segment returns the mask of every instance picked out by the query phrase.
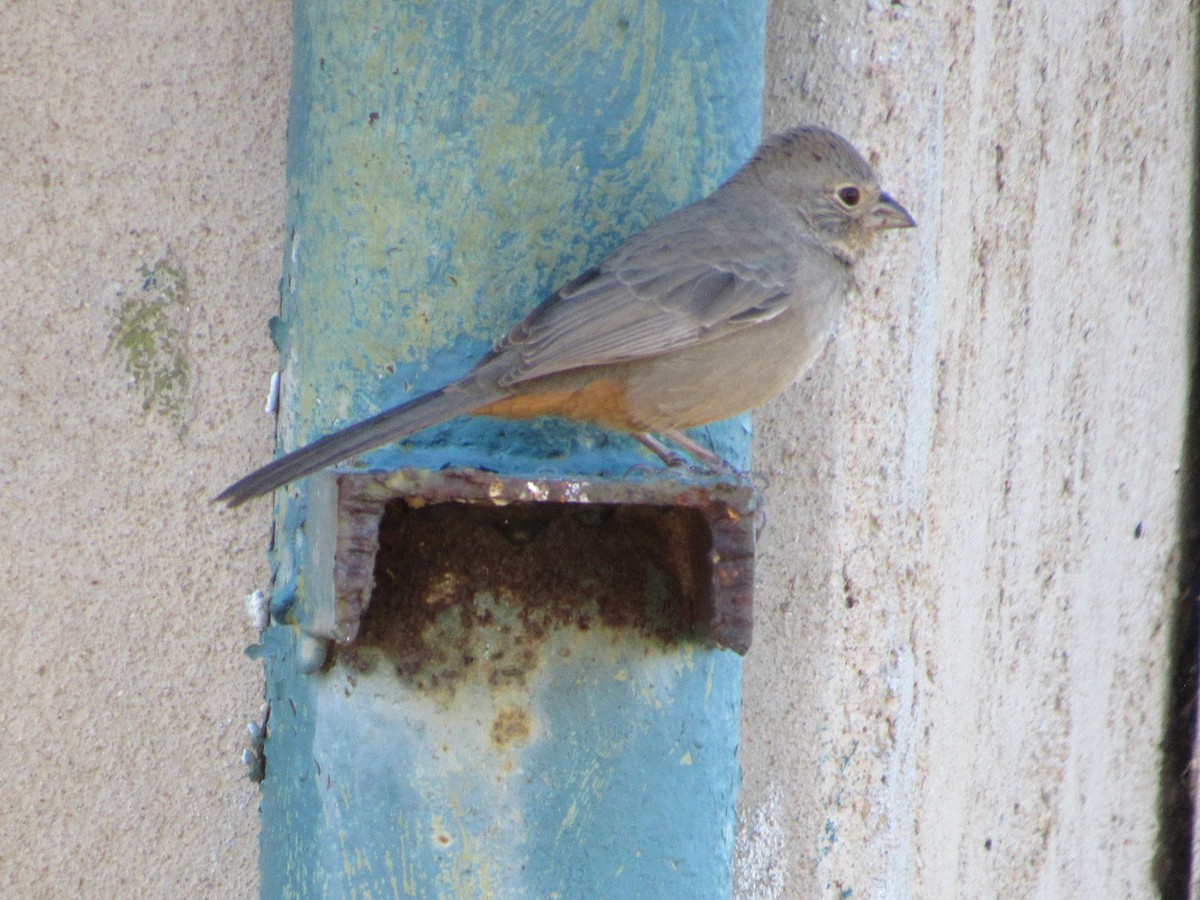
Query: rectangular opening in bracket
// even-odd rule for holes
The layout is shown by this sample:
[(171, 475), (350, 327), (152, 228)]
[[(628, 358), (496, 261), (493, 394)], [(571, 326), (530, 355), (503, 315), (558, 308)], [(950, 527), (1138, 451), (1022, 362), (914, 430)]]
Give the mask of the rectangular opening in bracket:
[(421, 629), (453, 607), (460, 622), (489, 614), (476, 608), (480, 595), (517, 605), (520, 625), (534, 629), (559, 626), (627, 628), (666, 642), (693, 640), (746, 653), (751, 639), (757, 490), (748, 481), (719, 478), (696, 482), (671, 479), (644, 481), (515, 478), (473, 469), (338, 474), (326, 513), (336, 516), (336, 527), (315, 529), (336, 539), (332, 550), (332, 609), (320, 619), (333, 624), (326, 635), (344, 646), (368, 641), (387, 646), (395, 653), (421, 653)]

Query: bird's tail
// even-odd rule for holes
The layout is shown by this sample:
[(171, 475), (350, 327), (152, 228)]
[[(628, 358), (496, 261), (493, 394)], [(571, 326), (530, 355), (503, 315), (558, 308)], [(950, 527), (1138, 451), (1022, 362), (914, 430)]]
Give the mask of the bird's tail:
[(273, 461), (226, 488), (215, 500), (235, 507), (297, 479), (314, 473), (342, 460), (415, 433), (447, 420), (470, 412), (496, 397), (458, 383), (421, 396), (322, 438)]

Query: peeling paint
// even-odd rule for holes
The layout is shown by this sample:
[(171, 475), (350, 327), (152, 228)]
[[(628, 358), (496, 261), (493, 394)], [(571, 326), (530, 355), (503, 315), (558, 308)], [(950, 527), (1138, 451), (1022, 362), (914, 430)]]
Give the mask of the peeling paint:
[[(705, 896), (729, 894), (741, 662), (734, 653), (694, 645), (665, 626), (697, 618), (670, 612), (673, 597), (711, 597), (707, 584), (673, 585), (697, 571), (731, 581), (739, 598), (752, 587), (752, 566), (698, 557), (687, 567), (661, 565), (662, 547), (636, 545), (625, 528), (626, 552), (597, 563), (595, 518), (613, 510), (530, 510), (532, 494), (567, 491), (573, 504), (605, 495), (593, 476), (620, 479), (642, 456), (627, 438), (551, 420), (512, 424), (464, 418), (371, 453), (362, 462), (378, 471), (472, 469), (479, 502), (467, 520), (446, 522), (447, 506), (422, 496), (399, 511), (406, 537), (374, 554), (352, 541), (352, 565), (371, 563), (321, 623), (339, 643), (326, 668), (285, 685), (299, 708), (283, 710), (264, 794), (264, 892), (387, 894), (398, 883), (433, 897)], [(283, 317), (288, 323), (280, 413), (282, 444), (291, 446), (460, 375), (527, 310), (648, 222), (706, 193), (748, 156), (760, 133), (762, 3), (743, 7), (615, 0), (550, 4), (392, 4), (297, 2), (288, 173), (291, 250), (285, 263)], [(316, 478), (283, 495), (276, 553), (281, 579), (298, 583), (297, 628), (310, 628), (318, 588), (294, 563), (341, 531), (317, 528)], [(748, 603), (698, 616), (707, 632), (749, 636)], [(292, 678), (299, 639), (289, 632), (290, 650), (268, 679)], [(734, 460), (746, 455), (747, 434), (738, 422), (725, 431)], [(672, 524), (662, 510), (638, 513), (643, 530)], [(564, 540), (532, 552), (539, 528)], [(727, 517), (698, 524), (725, 532), (741, 526)], [(687, 534), (658, 531), (662, 546)]]

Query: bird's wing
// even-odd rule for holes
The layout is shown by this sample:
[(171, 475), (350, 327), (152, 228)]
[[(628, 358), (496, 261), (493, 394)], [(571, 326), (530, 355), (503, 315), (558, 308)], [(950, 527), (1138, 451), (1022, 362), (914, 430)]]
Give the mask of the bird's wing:
[(715, 234), (712, 216), (695, 215), (696, 204), (638, 234), (599, 265), (559, 290), (516, 326), (480, 365), (499, 368), (498, 383), (508, 386), (558, 372), (650, 357), (705, 342), (777, 316), (789, 308), (795, 290), (800, 257), (819, 250), (786, 245), (797, 236), (730, 229), (726, 220)]

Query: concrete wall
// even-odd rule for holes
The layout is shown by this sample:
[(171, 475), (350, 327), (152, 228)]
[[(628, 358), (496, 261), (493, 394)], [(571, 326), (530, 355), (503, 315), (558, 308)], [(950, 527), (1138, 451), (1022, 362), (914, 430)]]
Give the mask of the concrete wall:
[(0, 710), (0, 896), (237, 897), (257, 894), (257, 789), (247, 781), (239, 755), (262, 695), (261, 667), (241, 654), (253, 637), (240, 598), (266, 581), (264, 551), (270, 527), (263, 507), (239, 517), (219, 512), (208, 500), (231, 476), (270, 453), (271, 420), (260, 413), (274, 360), (264, 322), (278, 307), (277, 284), (282, 260), (283, 176), (291, 10), (284, 2), (129, 3), (118, 0), (40, 0), (0, 5), (4, 57), (0, 64), (0, 495), (0, 622), (3, 695)]
[(1177, 505), (1187, 386), (1194, 13), (1183, 3), (1043, 3), (776, 3), (769, 29), (767, 128), (810, 119), (830, 122), (870, 150), (887, 185), (921, 223), (860, 269), (861, 290), (833, 344), (808, 380), (756, 418), (756, 460), (771, 479), (756, 645), (746, 666), (741, 888), (746, 897), (1152, 897), (1168, 630), (1176, 594)]
[[(755, 647), (746, 664), (739, 892), (742, 897), (1151, 896), (1168, 626), (1176, 574), (1178, 484), (1186, 385), (1194, 22), (1186, 4), (816, 4), (779, 0), (769, 28), (768, 127), (828, 121), (863, 146), (922, 227), (889, 239), (859, 274), (862, 290), (812, 376), (756, 418), (758, 466), (770, 477)], [(266, 507), (228, 515), (207, 504), (214, 491), (269, 453), (271, 421), (257, 412), (275, 359), (263, 323), (278, 306), (290, 10), (286, 2), (138, 4), (53, 0), (0, 7), (0, 32), (9, 36), (0, 84), (0, 336), (0, 497), (0, 575), (5, 697), (0, 703), (0, 892), (7, 896), (254, 896), (257, 794), (236, 759), (261, 692), (260, 668), (240, 654), (252, 637), (239, 597), (265, 582)]]

